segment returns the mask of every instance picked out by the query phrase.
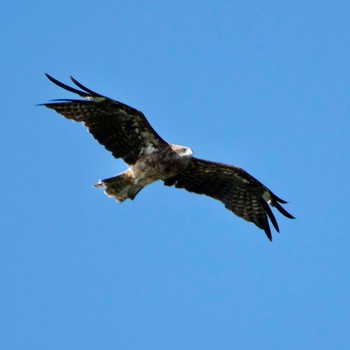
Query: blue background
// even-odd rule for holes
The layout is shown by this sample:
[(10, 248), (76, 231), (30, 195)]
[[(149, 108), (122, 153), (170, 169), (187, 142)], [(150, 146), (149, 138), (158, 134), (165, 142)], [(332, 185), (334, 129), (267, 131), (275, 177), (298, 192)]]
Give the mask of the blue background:
[[(2, 5), (1, 34), (1, 137), (0, 228), (0, 348), (4, 350), (45, 349), (338, 349), (349, 349), (350, 300), (349, 263), (349, 207), (350, 7), (348, 1), (131, 1), (34, 1), (9, 1)], [(230, 213), (218, 202), (156, 183), (143, 190), (135, 200), (119, 204), (91, 186), (98, 180), (112, 176), (127, 168), (121, 160), (116, 160), (92, 139), (81, 125), (67, 121), (52, 111), (35, 105), (54, 98), (74, 97), (46, 80), (44, 71), (67, 83), (70, 74), (92, 89), (142, 110), (160, 135), (170, 142), (190, 146), (197, 157), (241, 166), (290, 203), (285, 208), (298, 218), (292, 221), (276, 213), (281, 229), (271, 244), (259, 229)]]

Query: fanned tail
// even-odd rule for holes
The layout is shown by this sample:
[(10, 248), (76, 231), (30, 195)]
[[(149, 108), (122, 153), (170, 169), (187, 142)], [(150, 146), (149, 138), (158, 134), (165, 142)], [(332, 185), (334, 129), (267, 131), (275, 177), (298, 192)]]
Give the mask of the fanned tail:
[(136, 196), (141, 190), (145, 186), (139, 185), (134, 183), (132, 178), (125, 173), (116, 176), (108, 179), (101, 180), (93, 187), (100, 188), (104, 188), (105, 194), (116, 199), (118, 202), (122, 202), (127, 199), (133, 200)]

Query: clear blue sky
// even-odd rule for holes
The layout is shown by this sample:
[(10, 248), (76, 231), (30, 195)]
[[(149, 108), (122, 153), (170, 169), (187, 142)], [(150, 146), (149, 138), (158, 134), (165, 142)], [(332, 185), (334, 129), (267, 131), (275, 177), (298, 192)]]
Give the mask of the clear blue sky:
[[(4, 350), (181, 349), (349, 349), (350, 302), (349, 261), (350, 82), (350, 6), (348, 1), (131, 1), (37, 1), (3, 3), (1, 24), (1, 105), (2, 135), (0, 141), (2, 151), (0, 260), (0, 348)], [(34, 105), (56, 98), (74, 97), (46, 80), (44, 71), (67, 83), (70, 74), (92, 89), (142, 110), (156, 129), (167, 141), (190, 146), (197, 157), (241, 166), (290, 203), (285, 208), (297, 217), (293, 222), (276, 213), (281, 229), (271, 244), (260, 229), (234, 216), (215, 200), (155, 184), (142, 191), (135, 201), (119, 204), (91, 186), (99, 180), (125, 170), (124, 162), (115, 159), (91, 138), (82, 126), (63, 119), (52, 111)]]

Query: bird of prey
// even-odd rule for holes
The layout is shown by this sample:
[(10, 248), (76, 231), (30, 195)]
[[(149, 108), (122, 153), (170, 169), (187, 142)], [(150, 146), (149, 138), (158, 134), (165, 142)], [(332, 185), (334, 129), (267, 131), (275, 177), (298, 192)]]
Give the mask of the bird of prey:
[(242, 169), (238, 167), (195, 158), (192, 154), (192, 150), (188, 147), (168, 143), (159, 136), (146, 119), (143, 113), (125, 104), (99, 94), (87, 88), (72, 77), (72, 81), (79, 89), (63, 84), (46, 73), (48, 79), (60, 87), (78, 95), (85, 99), (65, 99), (53, 100), (42, 105), (54, 110), (68, 119), (83, 123), (94, 138), (117, 158), (122, 158), (128, 166), (127, 170), (113, 177), (99, 181), (95, 186), (103, 188), (108, 196), (113, 197), (119, 202), (129, 199), (133, 200), (142, 188), (158, 180), (163, 181), (166, 186), (172, 186), (185, 189), (190, 192), (206, 195), (222, 202), (226, 208), (238, 216), (254, 224), (265, 232), (269, 240), (273, 240), (269, 224), (269, 219), (278, 233), (279, 227), (270, 206), (275, 208), (287, 218), (295, 218), (280, 205), (286, 202), (277, 196), (259, 181)]

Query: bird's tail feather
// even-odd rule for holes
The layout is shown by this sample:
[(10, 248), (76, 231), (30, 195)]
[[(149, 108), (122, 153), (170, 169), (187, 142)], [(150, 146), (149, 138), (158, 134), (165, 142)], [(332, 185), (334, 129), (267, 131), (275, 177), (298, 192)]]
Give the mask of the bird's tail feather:
[(144, 186), (139, 185), (134, 183), (131, 178), (124, 173), (116, 176), (108, 179), (101, 180), (94, 186), (97, 188), (105, 188), (105, 194), (116, 199), (118, 202), (122, 202), (127, 199), (133, 200), (136, 196), (141, 190)]

